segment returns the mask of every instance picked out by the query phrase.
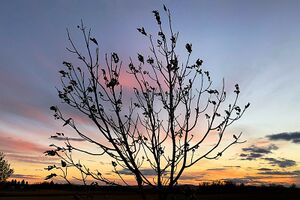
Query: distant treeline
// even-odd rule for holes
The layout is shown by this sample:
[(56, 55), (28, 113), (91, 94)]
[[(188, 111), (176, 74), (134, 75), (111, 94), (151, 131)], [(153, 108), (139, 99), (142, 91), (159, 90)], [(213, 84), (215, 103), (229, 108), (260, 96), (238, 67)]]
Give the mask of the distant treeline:
[[(199, 193), (203, 194), (216, 193), (246, 192), (250, 192), (255, 191), (255, 192), (278, 191), (300, 191), (300, 188), (297, 188), (295, 184), (287, 186), (272, 184), (256, 186), (240, 184), (228, 181), (215, 181), (217, 182), (199, 184), (198, 186), (194, 185), (178, 185), (174, 187), (173, 192), (188, 193)], [(22, 180), (23, 181), (12, 180), (7, 182), (0, 182), (0, 190), (54, 190), (79, 191), (86, 191), (86, 190), (98, 192), (135, 192), (139, 189), (134, 186), (102, 186), (95, 183), (90, 185), (81, 185), (59, 184), (52, 182), (54, 181), (34, 184), (28, 184), (28, 181)], [(150, 188), (144, 188), (149, 192), (155, 192), (155, 190), (149, 187)]]
[(18, 182), (16, 179), (12, 179), (11, 181), (0, 182), (0, 189), (23, 189), (31, 187), (31, 186), (28, 182), (23, 179), (22, 181), (18, 180)]

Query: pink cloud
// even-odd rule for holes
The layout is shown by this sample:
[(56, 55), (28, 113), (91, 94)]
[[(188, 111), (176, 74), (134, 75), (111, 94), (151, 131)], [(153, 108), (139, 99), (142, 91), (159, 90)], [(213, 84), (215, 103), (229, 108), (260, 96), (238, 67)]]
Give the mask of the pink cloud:
[(43, 155), (44, 154), (34, 156), (30, 155), (18, 154), (12, 153), (10, 153), (6, 155), (9, 160), (17, 161), (15, 162), (18, 163), (25, 163), (36, 164), (40, 164), (44, 167), (41, 167), (41, 169), (46, 166), (56, 164), (59, 158), (57, 157), (51, 157)]
[(7, 100), (0, 103), (2, 104), (4, 108), (0, 114), (3, 116), (3, 120), (7, 121), (4, 123), (8, 124), (12, 124), (14, 126), (19, 126), (18, 123), (15, 123), (15, 120), (11, 120), (17, 117), (22, 117), (26, 119), (35, 121), (44, 125), (45, 126), (49, 126), (49, 127), (54, 124), (50, 123), (55, 121), (53, 120), (54, 121), (49, 120), (51, 119), (51, 115), (50, 111), (46, 112), (49, 106), (46, 106), (43, 108), (27, 104), (19, 103), (13, 100)]
[(25, 140), (19, 137), (14, 137), (10, 135), (3, 133), (1, 133), (0, 138), (0, 151), (11, 153), (18, 153), (16, 152), (23, 153), (38, 153), (42, 154), (47, 148), (47, 147), (31, 141)]

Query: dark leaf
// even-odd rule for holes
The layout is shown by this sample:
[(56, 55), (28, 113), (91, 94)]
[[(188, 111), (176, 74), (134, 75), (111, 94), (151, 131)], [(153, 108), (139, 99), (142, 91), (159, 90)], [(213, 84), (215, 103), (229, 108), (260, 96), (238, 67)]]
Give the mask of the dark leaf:
[(131, 62), (128, 67), (129, 67), (130, 70), (135, 71), (135, 68)]
[(146, 34), (144, 27), (140, 27), (142, 28), (137, 28), (138, 31), (142, 34), (146, 36), (147, 36), (147, 32)]
[(197, 59), (196, 64), (197, 66), (201, 66), (203, 64), (203, 60)]
[(82, 165), (79, 163), (75, 165), (79, 168), (82, 168)]
[(98, 45), (98, 43), (96, 39), (94, 38), (90, 38), (91, 41), (97, 45)]
[(118, 104), (122, 104), (122, 100), (120, 99), (118, 99), (116, 103)]
[(141, 106), (137, 103), (133, 103), (135, 107), (141, 108), (139, 107)]
[(165, 40), (165, 36), (163, 32), (159, 31), (161, 32), (158, 32), (158, 35), (164, 40)]
[(44, 169), (49, 171), (55, 168), (55, 164), (54, 166), (49, 166), (46, 168), (44, 168)]
[(151, 12), (155, 14), (153, 15), (158, 15), (160, 13), (156, 10), (154, 10)]
[(236, 106), (234, 109), (239, 112), (241, 112), (241, 110), (239, 106)]
[(155, 11), (152, 11), (152, 14), (153, 12), (156, 18), (157, 23), (160, 25), (161, 23), (159, 12), (157, 10), (153, 10)]
[(74, 80), (71, 80), (70, 83), (71, 85), (76, 86), (77, 84), (78, 83)]
[(237, 83), (235, 86), (236, 90), (239, 90), (239, 85)]
[(112, 161), (112, 166), (115, 167), (117, 166), (117, 163), (114, 161)]
[(62, 70), (59, 71), (59, 73), (63, 76), (61, 77), (65, 77), (68, 73)]
[(246, 110), (250, 105), (250, 103), (247, 103), (245, 106)]
[(57, 111), (57, 107), (55, 106), (51, 106), (50, 109), (51, 110), (55, 112)]
[(115, 87), (118, 83), (117, 79), (113, 78), (111, 80), (107, 85), (107, 87)]
[(66, 167), (67, 165), (65, 161), (61, 160), (61, 163), (62, 167)]
[(175, 36), (172, 36), (171, 39), (173, 46), (176, 42), (176, 40)]
[(69, 70), (73, 69), (72, 68), (72, 64), (68, 62), (64, 61), (63, 62), (63, 66), (64, 64), (67, 68), (68, 67)]
[(51, 175), (46, 176), (45, 180), (48, 180), (52, 178), (58, 176), (54, 173), (49, 174)]
[(151, 64), (155, 63), (154, 62), (153, 58), (149, 57), (147, 60), (147, 63)]
[(89, 92), (93, 92), (93, 88), (92, 87), (88, 87), (87, 90)]
[(144, 64), (144, 57), (140, 54), (138, 54), (138, 60)]
[(233, 91), (237, 94), (239, 94), (241, 92), (238, 90)]
[(159, 40), (157, 40), (158, 46), (159, 48), (162, 44), (163, 43)]
[(175, 58), (170, 60), (170, 63), (176, 68), (178, 65), (178, 61), (176, 56)]
[(44, 152), (46, 155), (47, 156), (55, 156), (56, 155), (56, 151), (52, 150), (48, 150)]
[(61, 133), (57, 132), (56, 134), (60, 136), (64, 136), (64, 133)]
[(114, 54), (113, 52), (112, 57), (115, 63), (118, 63), (119, 62), (119, 58), (117, 54), (115, 52)]
[(209, 76), (209, 71), (204, 71), (204, 73), (205, 73), (208, 78)]
[(185, 46), (189, 54), (190, 53), (192, 52), (192, 44), (190, 43), (191, 44), (187, 43), (186, 46)]
[(165, 11), (167, 11), (167, 9), (165, 5), (163, 5), (164, 12)]
[(69, 91), (70, 92), (74, 91), (73, 90), (73, 88), (70, 84), (68, 87), (67, 85), (67, 88)]

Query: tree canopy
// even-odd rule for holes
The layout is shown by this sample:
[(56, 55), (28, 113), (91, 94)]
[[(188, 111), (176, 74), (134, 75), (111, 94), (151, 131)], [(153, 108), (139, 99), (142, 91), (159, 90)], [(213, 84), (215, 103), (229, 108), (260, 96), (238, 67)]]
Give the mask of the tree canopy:
[(5, 160), (5, 156), (3, 152), (0, 152), (0, 182), (3, 182), (7, 180), (13, 173), (14, 172), (12, 168), (11, 170), (10, 164)]
[[(157, 188), (162, 198), (178, 181), (185, 170), (203, 159), (218, 159), (232, 145), (242, 143), (240, 134), (232, 134), (230, 142), (220, 145), (224, 138), (226, 129), (241, 117), (250, 104), (240, 107), (237, 102), (241, 91), (237, 83), (234, 88), (234, 97), (231, 103), (226, 103), (227, 94), (225, 90), (225, 80), (220, 88), (214, 88), (209, 71), (205, 69), (203, 60), (199, 58), (192, 61), (191, 56), (193, 52), (192, 44), (188, 43), (183, 47), (186, 51), (186, 55), (180, 56), (177, 52), (178, 46), (177, 44), (179, 33), (173, 31), (170, 10), (163, 6), (167, 21), (162, 21), (159, 11), (154, 9), (153, 13), (158, 29), (156, 34), (148, 33), (144, 27), (137, 28), (139, 33), (149, 41), (150, 52), (138, 53), (135, 59), (129, 58), (128, 68), (124, 70), (122, 62), (117, 53), (105, 54), (103, 63), (99, 51), (99, 43), (88, 29), (82, 23), (76, 27), (83, 35), (84, 52), (74, 41), (69, 31), (67, 32), (70, 45), (67, 50), (79, 60), (80, 65), (67, 61), (62, 62), (65, 68), (60, 71), (62, 87), (58, 89), (58, 97), (65, 103), (80, 113), (93, 123), (98, 132), (98, 136), (92, 136), (82, 131), (72, 116), (66, 116), (58, 106), (51, 106), (55, 119), (63, 121), (63, 126), (70, 126), (78, 135), (82, 139), (97, 147), (98, 152), (80, 148), (72, 144), (72, 140), (63, 133), (58, 133), (51, 137), (65, 141), (65, 146), (50, 145), (54, 148), (45, 152), (49, 156), (57, 156), (61, 158), (61, 165), (48, 166), (48, 170), (58, 169), (63, 173), (59, 175), (68, 181), (68, 168), (72, 167), (79, 170), (84, 184), (89, 177), (97, 181), (115, 185), (127, 185), (126, 175), (132, 175), (142, 192), (145, 185)], [(112, 180), (101, 172), (101, 168), (93, 171), (81, 161), (75, 161), (72, 156), (73, 152), (78, 152), (93, 156), (97, 159), (105, 155), (111, 157), (111, 167), (120, 180)], [(209, 138), (215, 138), (215, 143), (208, 148), (205, 144)], [(132, 79), (135, 84), (131, 86), (124, 85), (126, 79)], [(46, 179), (56, 177), (57, 173), (51, 173)]]

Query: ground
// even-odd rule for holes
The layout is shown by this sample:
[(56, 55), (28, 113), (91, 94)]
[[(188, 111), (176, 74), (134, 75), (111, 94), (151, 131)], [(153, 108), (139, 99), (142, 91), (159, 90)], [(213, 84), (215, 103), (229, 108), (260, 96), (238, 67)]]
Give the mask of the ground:
[[(94, 192), (89, 198), (85, 197), (83, 192), (79, 193), (75, 191), (49, 190), (38, 190), (34, 191), (0, 191), (0, 200), (77, 200), (115, 200), (121, 200), (125, 199), (132, 200), (137, 200), (141, 199), (137, 192), (127, 192), (105, 191)], [(254, 200), (252, 199), (258, 200), (263, 199), (280, 200), (297, 199), (300, 195), (300, 190), (283, 190), (279, 189), (277, 190), (265, 191), (257, 190), (259, 191), (243, 192), (235, 192), (215, 193), (203, 194), (195, 192), (176, 192), (168, 199), (173, 200), (224, 200)], [(152, 193), (148, 194), (149, 200), (154, 200), (156, 195)]]

